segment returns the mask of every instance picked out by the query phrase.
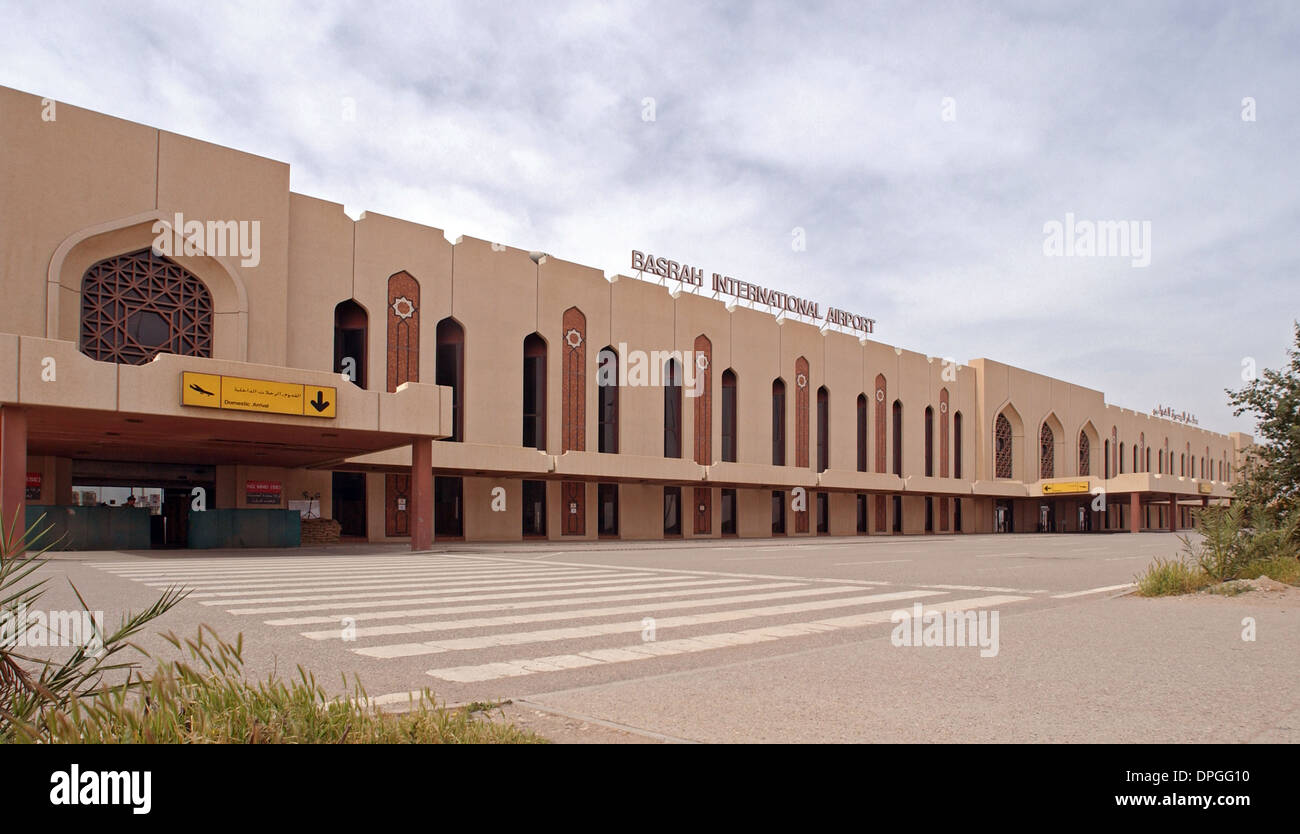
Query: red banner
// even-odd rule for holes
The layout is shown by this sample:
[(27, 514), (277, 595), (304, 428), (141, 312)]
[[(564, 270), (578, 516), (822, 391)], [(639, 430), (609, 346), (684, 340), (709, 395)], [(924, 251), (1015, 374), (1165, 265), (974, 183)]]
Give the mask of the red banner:
[(279, 505), (281, 501), (282, 486), (280, 481), (272, 481), (246, 480), (246, 503), (250, 505)]

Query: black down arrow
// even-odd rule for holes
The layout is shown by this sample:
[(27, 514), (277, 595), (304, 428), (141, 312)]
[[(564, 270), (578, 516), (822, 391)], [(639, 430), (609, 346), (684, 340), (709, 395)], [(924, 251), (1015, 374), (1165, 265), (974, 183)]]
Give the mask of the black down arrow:
[(316, 398), (309, 403), (318, 413), (322, 412), (329, 407), (330, 402), (323, 399), (323, 391), (317, 390)]

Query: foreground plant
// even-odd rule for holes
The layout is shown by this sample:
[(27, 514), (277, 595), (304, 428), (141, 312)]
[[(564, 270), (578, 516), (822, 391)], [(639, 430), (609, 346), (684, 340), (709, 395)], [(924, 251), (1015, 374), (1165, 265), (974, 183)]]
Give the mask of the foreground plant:
[[(15, 629), (0, 629), (0, 743), (523, 743), (544, 741), (535, 735), (479, 715), (485, 704), (461, 710), (440, 709), (427, 689), (412, 702), (410, 712), (390, 716), (377, 709), (356, 680), (350, 697), (330, 697), (311, 675), (299, 667), (297, 680), (285, 681), (272, 677), (252, 684), (244, 676), (242, 634), (232, 643), (221, 640), (208, 626), (201, 627), (195, 639), (182, 641), (171, 633), (163, 638), (188, 659), (158, 661), (129, 641), (147, 625), (179, 603), (189, 592), (171, 587), (145, 611), (127, 615), (115, 632), (105, 634), (92, 616), (85, 621), (93, 631), (63, 662), (26, 655), (17, 651), (26, 622)], [(0, 618), (35, 609), (48, 580), (35, 578), (49, 544), (33, 551), (34, 544), (48, 537), (48, 527), (38, 530), (41, 520), (20, 534), (16, 519), (8, 528), (0, 523)], [(141, 661), (118, 657), (129, 648), (157, 664), (150, 675), (140, 673)], [(91, 611), (74, 584), (73, 590), (87, 615)]]
[[(150, 622), (168, 611), (183, 599), (187, 592), (173, 587), (165, 590), (158, 600), (143, 611), (125, 616), (116, 630), (105, 634), (74, 584), (73, 591), (87, 616), (84, 621), (89, 630), (67, 658), (61, 661), (31, 656), (18, 651), (26, 625), (26, 611), (36, 608), (49, 580), (33, 576), (46, 561), (43, 557), (51, 543), (36, 545), (49, 537), (49, 526), (41, 528), (44, 516), (23, 531), (16, 514), (10, 524), (3, 524), (4, 512), (0, 508), (0, 617), (11, 623), (17, 622), (17, 628), (0, 630), (0, 742), (51, 740), (46, 729), (49, 717), (74, 709), (83, 697), (126, 691), (139, 684), (131, 678), (139, 663), (118, 657), (133, 646), (129, 641)], [(122, 682), (110, 685), (107, 680), (123, 678)]]
[(68, 710), (47, 712), (41, 730), (53, 742), (128, 743), (534, 743), (544, 740), (515, 727), (476, 716), (477, 709), (441, 709), (426, 689), (406, 713), (390, 714), (379, 711), (356, 680), (350, 697), (330, 697), (312, 675), (299, 667), (297, 679), (286, 681), (273, 676), (253, 684), (244, 677), (242, 637), (233, 643), (222, 641), (209, 627), (201, 627), (195, 639), (182, 641), (170, 633), (164, 638), (188, 659), (160, 662), (155, 672), (132, 689), (119, 688), (73, 702)]
[(1258, 507), (1239, 502), (1227, 507), (1211, 507), (1197, 510), (1194, 515), (1202, 537), (1196, 541), (1185, 535), (1180, 536), (1182, 547), (1178, 558), (1170, 560), (1158, 559), (1137, 577), (1138, 593), (1146, 597), (1190, 593), (1221, 583), (1264, 576), (1291, 584), (1300, 584), (1300, 548), (1297, 544), (1300, 527), (1300, 511), (1292, 511), (1281, 516)]

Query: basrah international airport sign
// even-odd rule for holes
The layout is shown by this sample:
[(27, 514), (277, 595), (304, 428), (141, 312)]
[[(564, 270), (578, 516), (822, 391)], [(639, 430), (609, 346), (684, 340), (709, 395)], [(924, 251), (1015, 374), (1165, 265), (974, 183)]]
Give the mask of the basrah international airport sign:
[(336, 418), (337, 400), (337, 389), (330, 386), (319, 386), (192, 372), (182, 372), (182, 405), (296, 416)]
[[(828, 306), (823, 317), (821, 303), (713, 272), (711, 277), (714, 295), (726, 295), (761, 304), (786, 312), (812, 319), (825, 321), (827, 325), (833, 325), (863, 334), (873, 333), (876, 320)], [(703, 288), (705, 273), (703, 269), (633, 250), (631, 254), (632, 270)]]

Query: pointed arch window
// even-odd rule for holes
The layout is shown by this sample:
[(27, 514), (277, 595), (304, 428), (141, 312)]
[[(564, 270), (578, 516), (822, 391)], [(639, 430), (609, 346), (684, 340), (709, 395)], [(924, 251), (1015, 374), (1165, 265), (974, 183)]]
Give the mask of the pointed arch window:
[(898, 475), (903, 475), (903, 407), (901, 401), (896, 399), (893, 403), (892, 410), (893, 445), (892, 452), (893, 474)]
[(1054, 434), (1050, 426), (1045, 422), (1042, 426), (1040, 432), (1040, 479), (1054, 478)]
[(681, 364), (677, 359), (670, 359), (663, 368), (664, 392), (663, 417), (664, 421), (664, 457), (669, 458), (680, 458), (682, 454), (682, 439), (681, 435), (682, 419), (682, 394), (683, 372)]
[(342, 375), (346, 375), (352, 383), (362, 389), (366, 389), (366, 371), (367, 313), (355, 300), (349, 299), (339, 303), (335, 308), (334, 351), (334, 371)]
[(523, 446), (546, 450), (546, 367), (547, 347), (545, 342), (539, 334), (534, 333), (526, 337), (523, 344), (523, 405), (522, 409), (523, 425), (522, 440)]
[(449, 387), (452, 391), (452, 433), (446, 440), (453, 442), (463, 442), (464, 437), (463, 430), (464, 344), (464, 330), (458, 322), (449, 317), (440, 321), (436, 328), (435, 381), (437, 385)]
[(1079, 475), (1084, 476), (1090, 475), (1090, 441), (1086, 432), (1081, 431), (1079, 437)]
[(786, 388), (782, 379), (778, 378), (773, 381), (772, 388), (772, 464), (776, 466), (784, 466), (786, 461)]
[(737, 462), (738, 439), (737, 410), (737, 377), (735, 371), (729, 368), (722, 375), (721, 431), (722, 447), (722, 460), (726, 462)]
[(924, 412), (924, 466), (923, 470), (926, 477), (932, 477), (934, 473), (934, 410), (932, 406), (927, 406)]
[(868, 469), (868, 404), (867, 397), (864, 392), (858, 396), (856, 406), (856, 441), (857, 447), (856, 451), (857, 471), (865, 473)]
[(817, 462), (818, 472), (822, 472), (829, 468), (829, 434), (830, 430), (829, 409), (829, 390), (824, 386), (820, 386), (817, 392)]
[(159, 352), (188, 356), (211, 357), (213, 340), (213, 303), (207, 287), (195, 276), (169, 259), (146, 249), (100, 261), (89, 268), (82, 278), (80, 342), (80, 351), (95, 360), (131, 365), (146, 364)]
[(598, 452), (616, 454), (619, 450), (619, 356), (612, 346), (607, 346), (599, 352), (597, 373), (598, 393)]
[(999, 414), (995, 422), (994, 442), (995, 478), (1009, 478), (1013, 477), (1012, 456), (1012, 431), (1010, 423), (1005, 414)]
[(962, 427), (963, 421), (962, 413), (958, 411), (954, 413), (953, 422), (953, 449), (954, 477), (960, 480), (963, 476), (962, 453), (962, 439), (963, 431)]

